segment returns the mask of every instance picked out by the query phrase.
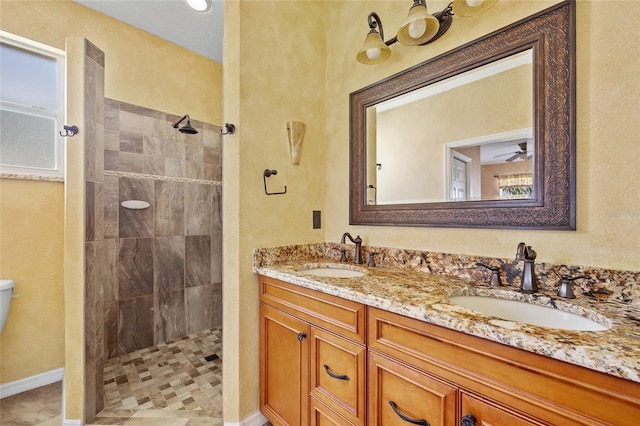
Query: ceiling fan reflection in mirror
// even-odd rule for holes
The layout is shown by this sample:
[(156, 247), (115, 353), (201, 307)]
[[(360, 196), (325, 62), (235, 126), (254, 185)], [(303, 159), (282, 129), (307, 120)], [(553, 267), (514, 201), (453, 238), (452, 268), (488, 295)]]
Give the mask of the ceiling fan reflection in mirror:
[(528, 154), (527, 147), (527, 140), (518, 143), (519, 151), (512, 152), (504, 154), (495, 155), (493, 158), (509, 157), (504, 160), (507, 162), (512, 162), (516, 160), (520, 160), (524, 161), (533, 159), (533, 154)]

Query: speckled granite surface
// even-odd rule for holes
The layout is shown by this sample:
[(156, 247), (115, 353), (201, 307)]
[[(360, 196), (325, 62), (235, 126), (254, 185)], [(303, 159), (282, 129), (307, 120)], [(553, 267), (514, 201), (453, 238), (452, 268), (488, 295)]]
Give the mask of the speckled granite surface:
[[(341, 244), (316, 244), (260, 249), (254, 250), (254, 272), (312, 289), (435, 324), (634, 381), (640, 381), (640, 272), (607, 270), (563, 265), (536, 265), (536, 272), (540, 280), (540, 293), (526, 294), (517, 291), (519, 280), (518, 272), (522, 266), (507, 260), (373, 247), (363, 247), (363, 265), (339, 262)], [(504, 320), (465, 309), (448, 301), (448, 297), (456, 295), (483, 295), (523, 301), (582, 315), (610, 328), (604, 331), (576, 331), (542, 327)], [(587, 274), (592, 278), (574, 289), (577, 299), (567, 300), (557, 297), (554, 288), (559, 280), (554, 274), (558, 272), (572, 275)], [(304, 274), (305, 269), (319, 266), (334, 266), (364, 271), (364, 276), (351, 278), (321, 277)], [(476, 266), (477, 261), (502, 267), (503, 287), (497, 288), (488, 286), (489, 273)], [(376, 252), (376, 267), (365, 267), (369, 252)]]

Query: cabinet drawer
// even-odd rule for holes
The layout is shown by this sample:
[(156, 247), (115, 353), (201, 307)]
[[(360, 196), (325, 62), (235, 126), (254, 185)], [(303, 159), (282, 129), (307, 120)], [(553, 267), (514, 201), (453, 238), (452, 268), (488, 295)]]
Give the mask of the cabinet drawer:
[(469, 394), (463, 391), (461, 395), (461, 412), (463, 417), (470, 413), (475, 417), (477, 426), (498, 426), (502, 425), (517, 426), (529, 426), (534, 425), (538, 426), (551, 425), (548, 423), (541, 422), (534, 418), (518, 412), (511, 408), (499, 404), (493, 401), (489, 401), (475, 395)]
[(312, 326), (310, 339), (311, 369), (310, 381), (311, 389), (311, 396), (319, 400), (355, 425), (365, 425), (365, 376), (366, 350), (364, 346), (338, 336), (318, 328)]
[(352, 424), (340, 416), (323, 404), (311, 397), (310, 410), (311, 413), (310, 418), (310, 426), (352, 426)]
[(261, 301), (312, 323), (359, 342), (365, 343), (365, 306), (362, 304), (312, 290), (259, 275)]
[(454, 426), (456, 422), (456, 406), (457, 388), (426, 373), (395, 361), (373, 351), (369, 351), (369, 424), (373, 426), (406, 426), (411, 423), (426, 426)]

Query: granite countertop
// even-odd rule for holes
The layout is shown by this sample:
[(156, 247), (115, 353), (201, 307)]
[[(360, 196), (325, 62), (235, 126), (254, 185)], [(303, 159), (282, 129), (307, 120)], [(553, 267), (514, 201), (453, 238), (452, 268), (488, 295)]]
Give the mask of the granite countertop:
[[(255, 266), (253, 272), (304, 287), (462, 332), (630, 380), (640, 383), (640, 308), (636, 305), (628, 305), (614, 301), (604, 301), (582, 298), (568, 300), (557, 297), (554, 293), (543, 290), (534, 294), (525, 294), (512, 287), (491, 287), (486, 283), (458, 277), (438, 275), (409, 269), (403, 269), (359, 266), (331, 261), (301, 261)], [(610, 328), (604, 331), (578, 331), (549, 328), (503, 320), (469, 310), (448, 301), (448, 297), (459, 295), (483, 295), (524, 301), (582, 315)], [(305, 268), (329, 266), (367, 271), (364, 276), (347, 278), (314, 276), (303, 273)]]

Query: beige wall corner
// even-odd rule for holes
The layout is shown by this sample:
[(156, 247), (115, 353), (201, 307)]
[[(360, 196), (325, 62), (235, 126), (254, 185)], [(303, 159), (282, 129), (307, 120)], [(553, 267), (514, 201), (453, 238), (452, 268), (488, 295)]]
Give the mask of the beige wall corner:
[[(64, 282), (65, 306), (65, 371), (64, 390), (65, 418), (71, 420), (84, 420), (84, 258), (84, 220), (85, 216), (84, 177), (84, 134), (81, 130), (67, 146), (66, 153), (65, 198), (64, 266), (65, 276)], [(69, 38), (66, 43), (67, 59), (67, 121), (77, 123), (84, 123), (84, 64), (85, 40), (81, 38)]]

